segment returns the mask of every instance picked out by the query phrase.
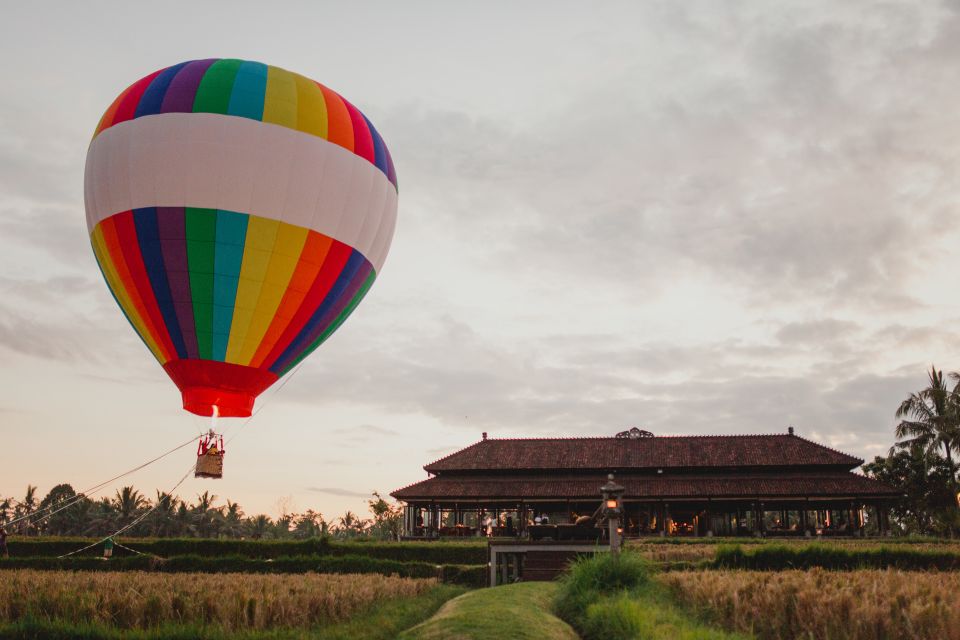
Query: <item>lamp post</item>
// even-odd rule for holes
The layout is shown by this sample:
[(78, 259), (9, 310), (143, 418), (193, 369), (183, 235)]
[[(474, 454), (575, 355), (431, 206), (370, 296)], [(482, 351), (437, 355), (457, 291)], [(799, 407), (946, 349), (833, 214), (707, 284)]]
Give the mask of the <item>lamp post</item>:
[(619, 553), (621, 544), (619, 529), (620, 517), (622, 513), (622, 496), (626, 489), (614, 481), (614, 475), (609, 473), (607, 482), (600, 488), (603, 500), (603, 512), (608, 521), (610, 548), (612, 553)]

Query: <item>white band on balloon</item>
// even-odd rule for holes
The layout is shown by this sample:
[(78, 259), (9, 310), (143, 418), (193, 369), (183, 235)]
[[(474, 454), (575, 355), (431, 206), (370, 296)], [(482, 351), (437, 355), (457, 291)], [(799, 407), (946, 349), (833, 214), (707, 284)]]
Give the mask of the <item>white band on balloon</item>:
[(85, 176), (85, 196), (88, 230), (92, 232), (98, 222), (117, 213), (143, 207), (193, 207), (228, 210), (264, 217), (311, 229), (354, 247), (370, 261), (379, 273), (390, 246), (396, 222), (397, 191), (382, 172), (367, 160), (342, 147), (311, 134), (242, 117), (203, 113), (167, 113), (136, 118), (106, 129), (93, 140), (88, 151)]

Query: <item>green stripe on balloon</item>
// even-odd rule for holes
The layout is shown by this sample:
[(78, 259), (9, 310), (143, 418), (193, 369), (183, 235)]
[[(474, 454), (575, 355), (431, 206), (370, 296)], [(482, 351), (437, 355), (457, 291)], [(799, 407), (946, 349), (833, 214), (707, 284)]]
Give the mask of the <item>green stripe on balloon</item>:
[(211, 65), (204, 75), (199, 85), (194, 101), (193, 112), (228, 114), (230, 99), (237, 73), (242, 64), (242, 60), (230, 59), (222, 59)]
[(216, 210), (187, 207), (185, 211), (185, 219), (187, 255), (190, 274), (190, 283), (198, 347), (198, 356), (202, 359), (212, 359), (213, 317), (216, 223), (217, 217)]
[(316, 340), (309, 345), (284, 369), (280, 372), (279, 377), (285, 376), (288, 372), (322, 344), (329, 336), (335, 332), (352, 313), (366, 295), (376, 278), (376, 272), (372, 269), (366, 279), (351, 301), (341, 312), (333, 322)]

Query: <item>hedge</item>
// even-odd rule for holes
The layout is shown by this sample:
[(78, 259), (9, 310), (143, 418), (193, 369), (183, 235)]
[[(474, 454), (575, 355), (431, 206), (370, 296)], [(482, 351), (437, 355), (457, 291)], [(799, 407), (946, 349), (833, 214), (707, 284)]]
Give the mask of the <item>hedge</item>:
[[(327, 537), (319, 537), (300, 541), (283, 540), (188, 539), (118, 539), (123, 545), (140, 552), (165, 557), (190, 555), (209, 556), (239, 556), (261, 559), (300, 556), (360, 556), (405, 562), (425, 562), (435, 564), (479, 564), (488, 562), (486, 545), (467, 542), (424, 542), (334, 541)], [(95, 539), (69, 538), (21, 538), (9, 539), (8, 545), (11, 557), (58, 557), (92, 543)], [(97, 556), (102, 555), (102, 546), (98, 545), (80, 555)], [(133, 554), (117, 546), (113, 554), (118, 557)]]
[(442, 565), (441, 578), (442, 583), (455, 584), (476, 588), (487, 587), (489, 578), (489, 567), (486, 565)]
[(138, 556), (115, 557), (107, 561), (97, 557), (74, 557), (61, 559), (46, 557), (0, 559), (0, 569), (70, 570), (79, 571), (139, 571), (221, 573), (282, 573), (291, 574), (311, 572), (324, 573), (374, 573), (416, 578), (440, 578), (443, 582), (473, 586), (483, 586), (486, 575), (486, 565), (438, 565), (420, 562), (404, 562), (352, 555), (336, 556), (292, 556), (273, 559), (256, 559), (238, 555), (211, 557), (192, 555), (175, 556), (168, 558), (142, 555)]
[(828, 569), (847, 570), (866, 568), (895, 568), (907, 570), (927, 570), (934, 569), (946, 571), (960, 570), (960, 553), (953, 551), (916, 549), (884, 546), (872, 548), (845, 548), (824, 544), (811, 544), (804, 546), (792, 546), (771, 544), (747, 549), (739, 545), (719, 547), (712, 565), (716, 568), (733, 568), (763, 570), (806, 569), (817, 567)]

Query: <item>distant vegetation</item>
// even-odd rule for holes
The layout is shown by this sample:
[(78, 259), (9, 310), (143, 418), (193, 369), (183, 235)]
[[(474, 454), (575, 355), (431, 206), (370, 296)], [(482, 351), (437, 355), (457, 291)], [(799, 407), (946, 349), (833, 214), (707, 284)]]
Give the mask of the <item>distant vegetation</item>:
[(897, 442), (886, 457), (879, 456), (862, 467), (865, 474), (882, 481), (902, 491), (906, 497), (897, 504), (891, 513), (891, 521), (899, 533), (929, 535), (960, 535), (960, 488), (957, 477), (957, 460), (960, 455), (960, 373), (949, 373), (949, 383), (939, 369), (931, 368), (928, 387), (910, 395), (900, 404), (895, 415), (900, 421), (896, 428)]
[(8, 527), (8, 533), (29, 536), (45, 535), (60, 536), (106, 536), (136, 521), (142, 520), (126, 532), (124, 536), (277, 539), (304, 539), (327, 535), (342, 539), (362, 538), (398, 539), (402, 532), (402, 506), (387, 502), (376, 491), (368, 501), (370, 517), (366, 518), (349, 511), (329, 521), (321, 513), (309, 509), (302, 513), (285, 513), (275, 520), (266, 515), (246, 516), (240, 505), (227, 499), (225, 504), (217, 505), (218, 497), (207, 492), (201, 494), (192, 502), (158, 491), (152, 500), (130, 485), (116, 491), (114, 496), (95, 499), (78, 495), (70, 484), (58, 484), (46, 496), (39, 500), (36, 486), (28, 485), (23, 498), (0, 498), (0, 523), (25, 518)]

